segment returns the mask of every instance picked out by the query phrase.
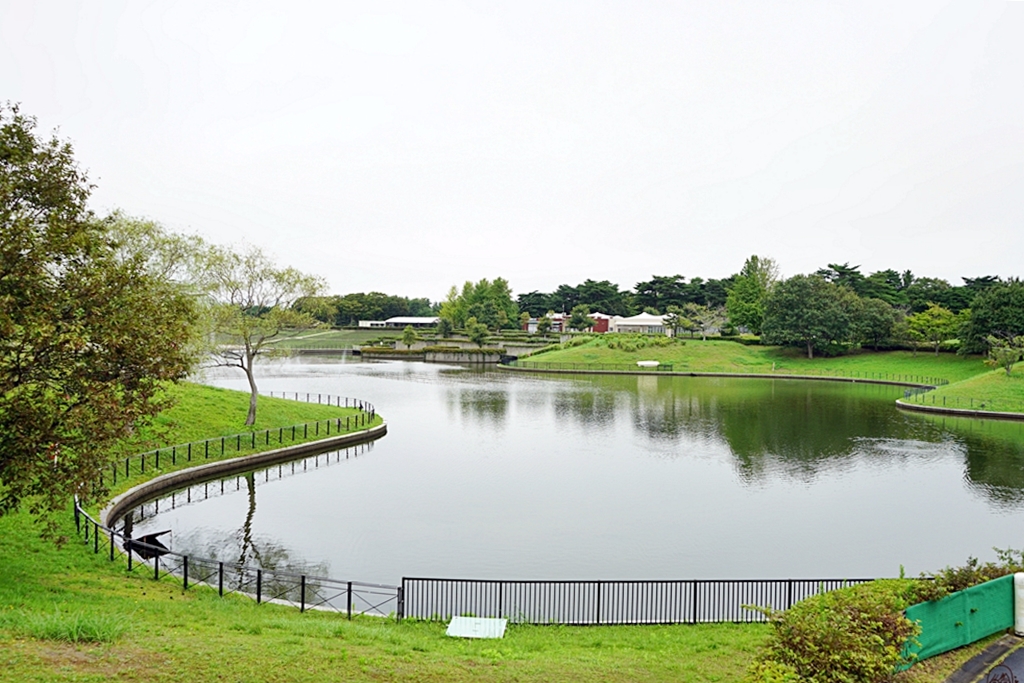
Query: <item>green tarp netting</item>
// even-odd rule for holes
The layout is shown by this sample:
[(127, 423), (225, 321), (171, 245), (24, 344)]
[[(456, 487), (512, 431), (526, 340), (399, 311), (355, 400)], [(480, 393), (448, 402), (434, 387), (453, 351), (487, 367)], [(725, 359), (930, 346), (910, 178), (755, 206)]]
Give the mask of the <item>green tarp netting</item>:
[(919, 644), (909, 643), (906, 653), (916, 655), (919, 661), (973, 642), (1014, 625), (1014, 600), (1013, 575), (1008, 575), (952, 594), (940, 600), (914, 605), (906, 609), (907, 619), (921, 623), (921, 633), (917, 638)]

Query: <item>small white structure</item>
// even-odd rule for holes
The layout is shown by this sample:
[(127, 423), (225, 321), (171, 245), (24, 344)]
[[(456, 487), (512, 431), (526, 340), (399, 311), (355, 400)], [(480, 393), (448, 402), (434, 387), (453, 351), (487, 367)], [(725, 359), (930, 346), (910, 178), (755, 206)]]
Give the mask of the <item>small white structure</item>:
[(384, 323), (384, 326), (391, 327), (405, 328), (407, 326), (411, 326), (414, 328), (420, 328), (435, 327), (438, 323), (440, 318), (436, 316), (430, 317), (398, 316), (387, 319)]
[(502, 618), (481, 618), (456, 616), (452, 618), (445, 634), (451, 637), (474, 638), (502, 638), (506, 629), (507, 620)]
[(616, 316), (611, 319), (610, 332), (627, 333), (658, 334), (666, 334), (671, 336), (671, 331), (666, 326), (664, 320), (665, 316), (657, 316), (646, 313), (642, 313), (637, 315), (629, 317)]
[(360, 320), (357, 325), (361, 328), (382, 328), (386, 326), (385, 321), (365, 320)]
[(641, 360), (636, 363), (638, 367), (647, 368), (655, 368), (659, 366), (661, 362), (654, 360)]

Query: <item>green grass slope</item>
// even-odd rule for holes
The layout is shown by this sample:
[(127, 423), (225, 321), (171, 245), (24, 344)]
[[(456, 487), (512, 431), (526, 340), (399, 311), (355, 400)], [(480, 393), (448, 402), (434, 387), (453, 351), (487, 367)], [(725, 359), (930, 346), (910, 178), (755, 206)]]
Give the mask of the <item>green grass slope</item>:
[(954, 382), (989, 372), (981, 358), (976, 356), (963, 357), (946, 353), (936, 355), (924, 352), (895, 351), (877, 352), (863, 349), (840, 357), (807, 359), (798, 349), (770, 346), (746, 346), (732, 341), (712, 339), (684, 339), (685, 343), (662, 346), (650, 346), (633, 351), (607, 347), (610, 337), (595, 337), (584, 344), (532, 355), (526, 361), (544, 363), (634, 363), (639, 360), (655, 360), (674, 365), (673, 370), (686, 372), (779, 373), (837, 374), (845, 376), (896, 375), (911, 375), (942, 378)]
[(1002, 412), (1024, 412), (1024, 364), (1017, 364), (1009, 376), (1001, 369), (988, 371), (979, 375), (913, 398), (914, 402), (953, 408)]

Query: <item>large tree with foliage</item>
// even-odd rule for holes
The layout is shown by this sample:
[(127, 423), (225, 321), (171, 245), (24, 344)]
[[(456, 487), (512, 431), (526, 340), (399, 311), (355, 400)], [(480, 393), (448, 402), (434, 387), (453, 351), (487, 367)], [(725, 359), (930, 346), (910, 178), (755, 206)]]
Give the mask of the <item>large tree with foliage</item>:
[(826, 350), (830, 344), (847, 342), (851, 339), (857, 317), (859, 299), (852, 291), (817, 276), (798, 275), (775, 284), (767, 300), (761, 339), (766, 343), (805, 347), (808, 358), (813, 358), (815, 351)]
[(971, 305), (969, 320), (962, 334), (960, 351), (966, 353), (979, 353), (987, 351), (988, 347), (987, 337), (991, 335), (1006, 338), (1024, 335), (1024, 281), (1012, 279), (1005, 282), (992, 284), (977, 294)]
[(256, 418), (258, 395), (254, 364), (258, 357), (280, 353), (273, 343), (284, 330), (313, 327), (317, 322), (311, 315), (295, 309), (293, 305), (299, 298), (317, 296), (323, 287), (323, 281), (290, 267), (280, 268), (258, 248), (252, 247), (237, 251), (221, 247), (209, 247), (203, 257), (197, 279), (212, 301), (209, 313), (210, 326), (216, 343), (214, 351), (216, 365), (239, 368), (245, 373), (250, 389), (250, 403), (245, 425), (253, 425)]
[(162, 383), (183, 378), (193, 365), (194, 300), (182, 288), (153, 268), (144, 251), (119, 243), (111, 222), (95, 219), (85, 207), (91, 186), (75, 161), (70, 143), (37, 135), (35, 119), (22, 115), (16, 107), (0, 107), (0, 434), (0, 514), (14, 510), (24, 501), (55, 530), (52, 513), (64, 509), (72, 493), (94, 501), (103, 491), (98, 481), (116, 445), (161, 408)]
[(741, 271), (735, 278), (727, 297), (726, 304), (729, 319), (734, 325), (743, 326), (755, 334), (760, 334), (764, 318), (765, 303), (770, 289), (778, 278), (779, 270), (774, 259), (752, 255), (746, 261)]
[(938, 354), (942, 343), (957, 336), (959, 332), (960, 322), (953, 312), (943, 307), (933, 303), (924, 311), (912, 315), (907, 318), (908, 328), (912, 339), (922, 340), (932, 345), (936, 355)]
[(460, 292), (455, 286), (450, 288), (447, 298), (441, 305), (439, 315), (449, 320), (458, 328), (464, 328), (469, 318), (473, 316), (478, 324), (482, 324), (489, 329), (515, 328), (517, 324), (519, 313), (518, 306), (512, 298), (508, 281), (500, 277), (490, 281), (485, 278), (475, 283), (466, 280)]
[(571, 329), (579, 331), (589, 329), (595, 325), (595, 320), (589, 316), (590, 312), (589, 307), (584, 304), (579, 304), (572, 309), (567, 325)]
[(869, 345), (878, 350), (880, 345), (886, 344), (893, 338), (895, 326), (902, 316), (895, 308), (883, 300), (875, 298), (861, 299), (859, 315), (857, 322), (857, 337), (862, 344)]

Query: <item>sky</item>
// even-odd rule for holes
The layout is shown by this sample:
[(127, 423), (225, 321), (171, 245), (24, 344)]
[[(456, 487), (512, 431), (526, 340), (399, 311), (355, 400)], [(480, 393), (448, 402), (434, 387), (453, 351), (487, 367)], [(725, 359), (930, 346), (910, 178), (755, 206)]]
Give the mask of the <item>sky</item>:
[(860, 265), (863, 273), (892, 267), (959, 283), (962, 276), (1024, 276), (1024, 1), (900, 2), (637, 2), (233, 2), (0, 0), (0, 97), (38, 119), (40, 131), (69, 139), (95, 187), (90, 205), (98, 212), (124, 211), (218, 243), (259, 245), (277, 261), (326, 278), (330, 292), (376, 291), (439, 300), (454, 283), (503, 276), (517, 293), (606, 279), (628, 288), (654, 274), (721, 277), (737, 272), (750, 254), (774, 257), (787, 277), (834, 263)]

